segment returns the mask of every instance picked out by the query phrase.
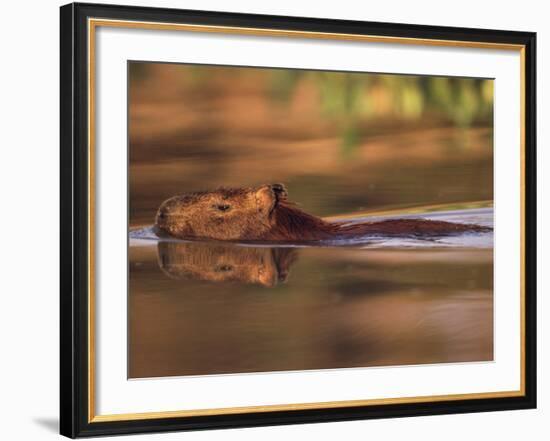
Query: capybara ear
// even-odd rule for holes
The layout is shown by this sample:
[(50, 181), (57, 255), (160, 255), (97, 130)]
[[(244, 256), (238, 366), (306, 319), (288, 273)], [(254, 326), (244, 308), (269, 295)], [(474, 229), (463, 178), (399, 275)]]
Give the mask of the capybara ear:
[(276, 190), (273, 185), (262, 185), (256, 190), (255, 195), (258, 207), (258, 210), (267, 214), (271, 213), (276, 204), (279, 199), (278, 193), (283, 191), (284, 187), (279, 187), (280, 184), (273, 184), (277, 186)]
[(258, 188), (255, 193), (255, 196), (259, 211), (268, 214), (272, 211), (277, 201), (277, 198), (273, 190), (270, 185), (263, 185)]
[(288, 195), (288, 192), (284, 184), (280, 183), (276, 183), (274, 184), (270, 184), (272, 189), (275, 193), (278, 199), (287, 199)]

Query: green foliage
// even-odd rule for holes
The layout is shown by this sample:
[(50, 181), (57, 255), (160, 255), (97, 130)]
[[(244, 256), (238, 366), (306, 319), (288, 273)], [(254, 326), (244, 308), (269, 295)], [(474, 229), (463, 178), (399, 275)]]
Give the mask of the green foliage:
[[(269, 98), (275, 106), (290, 106), (297, 89), (302, 85), (313, 86), (318, 98), (319, 111), (323, 118), (337, 126), (341, 134), (341, 150), (343, 156), (348, 156), (361, 144), (362, 138), (366, 130), (381, 121), (420, 121), (424, 118), (443, 124), (449, 124), (459, 127), (466, 128), (478, 122), (487, 122), (492, 118), (493, 98), (493, 81), (488, 79), (360, 73), (313, 71), (290, 69), (264, 69), (265, 87)], [(207, 87), (212, 74), (211, 67), (186, 65), (187, 81), (195, 87)], [(216, 68), (223, 73), (229, 88), (233, 79), (240, 75), (245, 75), (248, 70), (231, 68)], [(143, 64), (134, 64), (131, 71), (132, 79), (141, 79), (147, 75), (147, 66)]]
[(301, 76), (300, 71), (288, 69), (274, 71), (271, 77), (270, 91), (271, 99), (282, 104), (288, 104), (291, 98), (295, 88)]
[(477, 121), (486, 121), (492, 117), (493, 94), (493, 81), (484, 79), (374, 74), (289, 70), (272, 70), (271, 75), (271, 94), (278, 102), (289, 103), (295, 90), (302, 81), (312, 81), (318, 93), (320, 111), (325, 118), (338, 124), (341, 130), (342, 154), (347, 157), (361, 142), (361, 128), (373, 121), (386, 119), (409, 120), (419, 120), (427, 116), (458, 127), (469, 127)]
[(341, 148), (342, 156), (347, 157), (351, 154), (360, 143), (361, 141), (361, 134), (357, 126), (358, 125), (351, 125), (345, 129), (342, 134)]

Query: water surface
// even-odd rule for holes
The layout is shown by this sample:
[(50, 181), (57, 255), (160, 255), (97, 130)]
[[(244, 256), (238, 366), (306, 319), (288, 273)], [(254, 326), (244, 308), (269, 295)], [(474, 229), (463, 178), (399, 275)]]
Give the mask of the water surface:
[[(133, 378), (292, 370), (323, 369), (493, 360), (493, 262), (492, 233), (467, 234), (437, 238), (360, 238), (350, 242), (314, 244), (310, 246), (239, 244), (217, 242), (159, 241), (148, 227), (130, 233), (129, 356), (129, 376)], [(492, 208), (479, 208), (400, 215), (492, 225)], [(356, 216), (349, 221), (365, 221), (365, 216)], [(369, 220), (384, 216), (369, 216)]]

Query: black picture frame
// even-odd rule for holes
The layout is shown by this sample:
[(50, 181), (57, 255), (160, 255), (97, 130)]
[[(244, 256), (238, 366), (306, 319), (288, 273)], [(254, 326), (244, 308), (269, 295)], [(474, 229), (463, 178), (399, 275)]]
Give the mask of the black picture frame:
[[(430, 26), (260, 15), (75, 3), (60, 8), (60, 137), (61, 143), (60, 166), (60, 229), (61, 233), (60, 250), (60, 349), (60, 433), (72, 438), (76, 437), (184, 430), (227, 428), (426, 415), (535, 408), (536, 404), (536, 91), (536, 33)], [(369, 35), (459, 41), (511, 44), (524, 46), (525, 67), (524, 84), (525, 183), (524, 204), (525, 269), (524, 273), (525, 311), (525, 342), (524, 347), (525, 387), (523, 396), (345, 407), (245, 413), (239, 414), (110, 421), (90, 421), (88, 387), (88, 328), (88, 193), (88, 117), (87, 21), (89, 17), (122, 20), (177, 23), (361, 35)]]

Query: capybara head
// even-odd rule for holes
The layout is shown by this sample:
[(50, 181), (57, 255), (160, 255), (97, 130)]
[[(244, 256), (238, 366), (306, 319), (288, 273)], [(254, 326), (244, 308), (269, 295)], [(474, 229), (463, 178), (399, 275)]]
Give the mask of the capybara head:
[(214, 191), (191, 193), (173, 197), (163, 202), (158, 210), (155, 223), (158, 228), (172, 236), (182, 238), (207, 238), (219, 240), (232, 240), (261, 238), (272, 226), (272, 214), (278, 203), (287, 198), (287, 192), (283, 184), (269, 184), (251, 188), (220, 188)]

